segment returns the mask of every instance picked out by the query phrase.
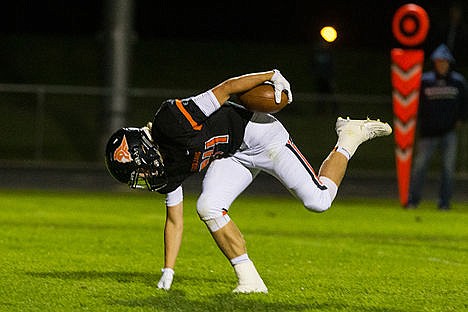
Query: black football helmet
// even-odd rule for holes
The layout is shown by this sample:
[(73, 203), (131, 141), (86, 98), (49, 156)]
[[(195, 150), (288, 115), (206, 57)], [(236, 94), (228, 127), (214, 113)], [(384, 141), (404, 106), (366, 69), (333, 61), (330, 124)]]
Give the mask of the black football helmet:
[(137, 128), (130, 127), (126, 128), (122, 128), (115, 132), (110, 138), (106, 147), (105, 161), (107, 169), (112, 176), (120, 182), (128, 184), (132, 188), (143, 188), (147, 187), (149, 191), (156, 191), (167, 185), (167, 178), (164, 167), (163, 160), (156, 144), (152, 142), (151, 135), (148, 128)]

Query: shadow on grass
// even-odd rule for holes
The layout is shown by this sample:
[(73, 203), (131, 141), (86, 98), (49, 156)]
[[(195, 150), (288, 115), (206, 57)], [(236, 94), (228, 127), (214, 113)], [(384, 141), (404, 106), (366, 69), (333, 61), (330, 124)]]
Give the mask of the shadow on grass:
[(92, 271), (53, 271), (51, 272), (27, 272), (26, 274), (33, 277), (42, 278), (53, 278), (65, 280), (78, 280), (101, 279), (110, 279), (114, 280), (118, 282), (127, 283), (138, 282), (146, 284), (152, 286), (156, 286), (158, 281), (160, 277), (160, 274), (153, 273), (131, 272), (110, 271), (106, 272)]
[(354, 306), (345, 302), (336, 301), (330, 302), (317, 302), (312, 298), (308, 299), (304, 298), (298, 299), (291, 299), (297, 301), (306, 300), (311, 302), (305, 303), (281, 302), (281, 298), (277, 298), (270, 294), (246, 294), (222, 293), (211, 296), (200, 296), (200, 299), (194, 300), (188, 299), (184, 291), (178, 290), (172, 290), (167, 292), (160, 292), (153, 296), (144, 299), (126, 300), (117, 300), (109, 304), (111, 304), (134, 308), (146, 308), (164, 311), (189, 311), (193, 312), (200, 311), (208, 312), (229, 311), (279, 311), (283, 312), (288, 311), (309, 311), (313, 310), (322, 311), (360, 311), (365, 312), (369, 311), (377, 312), (381, 311), (392, 312), (402, 312), (402, 310), (385, 307), (370, 307)]
[[(143, 283), (154, 288), (154, 295), (146, 298), (108, 300), (106, 304), (132, 308), (139, 308), (162, 311), (203, 311), (207, 312), (214, 311), (297, 311), (321, 310), (376, 312), (382, 311), (393, 312), (403, 312), (399, 309), (386, 307), (369, 307), (355, 306), (350, 303), (337, 300), (325, 302), (318, 302), (313, 298), (292, 298), (286, 300), (307, 302), (284, 302), (285, 297), (272, 294), (236, 294), (222, 290), (216, 295), (201, 295), (196, 299), (190, 299), (183, 290), (173, 289), (166, 291), (157, 289), (157, 283), (160, 277), (159, 273), (128, 272), (116, 271), (105, 272), (91, 271), (56, 271), (54, 272), (26, 272), (27, 275), (38, 278), (55, 278), (65, 280), (111, 279), (121, 283)], [(216, 278), (209, 278), (205, 277), (196, 279), (185, 276), (178, 276), (178, 282), (182, 284), (193, 284), (194, 289), (204, 283), (215, 284), (224, 282)]]
[[(149, 286), (154, 286), (156, 289), (161, 273), (133, 272), (111, 271), (104, 272), (98, 271), (52, 271), (50, 272), (26, 272), (27, 275), (38, 278), (53, 278), (65, 280), (75, 280), (110, 279), (122, 283), (132, 283), (134, 282), (143, 283)], [(203, 282), (219, 282), (219, 279), (213, 278), (208, 278), (204, 277)], [(177, 281), (190, 280), (193, 278), (177, 275)]]

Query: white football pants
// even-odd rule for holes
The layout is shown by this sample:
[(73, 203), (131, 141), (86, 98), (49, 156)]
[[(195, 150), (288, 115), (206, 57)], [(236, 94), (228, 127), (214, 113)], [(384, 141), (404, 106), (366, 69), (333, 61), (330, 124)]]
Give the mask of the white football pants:
[[(259, 172), (263, 171), (275, 177), (294, 195), (301, 200), (307, 209), (317, 212), (322, 212), (329, 208), (336, 194), (337, 186), (330, 179), (322, 178), (322, 182), (316, 175), (314, 171), (307, 161), (290, 139), (289, 134), (282, 124), (273, 116), (266, 114), (255, 114), (246, 127), (243, 143), (239, 151), (229, 158), (224, 158), (213, 161), (207, 170), (202, 185), (202, 192), (197, 203), (197, 210), (201, 219), (206, 221), (215, 219), (225, 215), (232, 203), (248, 186)], [(224, 225), (220, 224), (219, 228)]]

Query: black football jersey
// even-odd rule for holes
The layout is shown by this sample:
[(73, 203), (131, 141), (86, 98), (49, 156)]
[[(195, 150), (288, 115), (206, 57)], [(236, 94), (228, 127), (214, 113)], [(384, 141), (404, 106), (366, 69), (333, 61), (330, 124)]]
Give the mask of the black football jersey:
[(253, 114), (235, 103), (228, 101), (208, 117), (204, 114), (192, 99), (188, 98), (183, 100), (173, 99), (163, 102), (153, 119), (152, 134), (153, 140), (158, 146), (163, 159), (168, 180), (167, 186), (157, 191), (164, 194), (174, 191), (186, 178), (195, 173), (200, 172), (207, 168), (212, 160), (232, 155), (237, 151), (242, 143), (246, 126)]

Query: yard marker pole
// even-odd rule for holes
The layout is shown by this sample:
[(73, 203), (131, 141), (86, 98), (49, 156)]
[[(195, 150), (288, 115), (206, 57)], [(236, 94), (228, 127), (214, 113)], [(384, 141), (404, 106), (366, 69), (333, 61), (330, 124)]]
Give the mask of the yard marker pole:
[(421, 7), (412, 3), (401, 6), (393, 16), (392, 27), (393, 35), (404, 48), (393, 48), (391, 51), (391, 66), (392, 98), (394, 117), (395, 157), (396, 163), (399, 197), (401, 205), (406, 206), (408, 199), (414, 140), (416, 128), (420, 85), (424, 61), (424, 50), (415, 48), (423, 43), (427, 35), (429, 27), (429, 19), (425, 10)]

